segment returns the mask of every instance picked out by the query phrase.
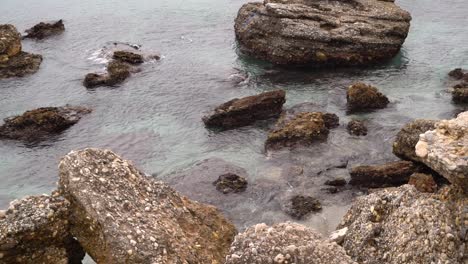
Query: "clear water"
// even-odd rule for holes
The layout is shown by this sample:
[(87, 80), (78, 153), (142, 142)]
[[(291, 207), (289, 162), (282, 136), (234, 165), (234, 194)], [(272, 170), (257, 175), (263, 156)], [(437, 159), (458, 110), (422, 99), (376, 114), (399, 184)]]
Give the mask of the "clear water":
[[(0, 208), (7, 207), (9, 201), (30, 194), (47, 193), (56, 187), (58, 159), (71, 150), (89, 147), (109, 148), (131, 160), (143, 170), (169, 181), (173, 172), (185, 169), (205, 158), (219, 157), (246, 169), (252, 186), (263, 186), (264, 181), (270, 182), (261, 192), (280, 197), (288, 192), (300, 192), (320, 197), (325, 208), (322, 212), (301, 221), (326, 233), (334, 228), (359, 190), (349, 189), (339, 194), (323, 194), (318, 171), (335, 166), (342, 160), (347, 160), (350, 166), (395, 160), (391, 153), (391, 143), (399, 128), (413, 118), (448, 118), (465, 106), (453, 105), (447, 89), (447, 72), (456, 67), (468, 67), (468, 35), (466, 30), (468, 6), (467, 0), (401, 0), (397, 3), (411, 12), (413, 17), (411, 31), (400, 54), (388, 64), (370, 68), (285, 70), (237, 55), (233, 29), (233, 21), (239, 7), (247, 1), (235, 0), (101, 0), (62, 1), (56, 0), (0, 0), (0, 23), (12, 23), (22, 31), (40, 21), (65, 19), (66, 33), (43, 41), (23, 41), (24, 50), (44, 55), (44, 60), (39, 72), (25, 78), (0, 81), (0, 119), (39, 107), (72, 104), (90, 107), (94, 111), (60, 136), (33, 147), (14, 141), (0, 141)], [(333, 131), (327, 143), (317, 144), (309, 148), (266, 155), (262, 147), (272, 122), (219, 133), (207, 131), (200, 120), (203, 114), (219, 104), (232, 98), (250, 95), (279, 88), (287, 90), (287, 108), (305, 102), (312, 102), (340, 115), (342, 126)], [(89, 58), (109, 41), (121, 41), (141, 44), (143, 50), (162, 53), (163, 58), (160, 62), (145, 64), (142, 70), (119, 87), (88, 90), (81, 85), (84, 74), (101, 70), (105, 65)], [(241, 228), (256, 222), (277, 222), (291, 219), (282, 212), (275, 197), (271, 199), (239, 199), (237, 204), (224, 205), (226, 198), (198, 197), (202, 201), (215, 203)], [(345, 115), (345, 88), (354, 81), (364, 81), (379, 87), (393, 102), (387, 109), (357, 116)], [(360, 138), (351, 137), (345, 132), (344, 123), (355, 117), (367, 120), (370, 129), (369, 136)], [(235, 67), (251, 75), (248, 85), (236, 85), (228, 79), (236, 72)], [(288, 173), (286, 168), (293, 165), (304, 167), (304, 175), (296, 177)], [(348, 178), (346, 169), (334, 173)], [(186, 189), (183, 194), (193, 197), (197, 195)]]

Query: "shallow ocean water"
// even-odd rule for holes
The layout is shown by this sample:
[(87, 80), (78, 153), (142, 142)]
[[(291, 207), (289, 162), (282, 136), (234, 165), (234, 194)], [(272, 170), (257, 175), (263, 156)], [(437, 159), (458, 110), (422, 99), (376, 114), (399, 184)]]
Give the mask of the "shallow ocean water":
[[(0, 23), (12, 23), (21, 31), (41, 21), (64, 19), (66, 30), (65, 34), (41, 41), (23, 41), (24, 51), (43, 54), (44, 60), (38, 73), (24, 78), (0, 80), (0, 119), (39, 107), (72, 104), (90, 107), (94, 111), (58, 137), (34, 146), (12, 141), (0, 141), (0, 208), (5, 208), (11, 200), (32, 194), (48, 193), (56, 186), (58, 160), (71, 150), (89, 147), (109, 148), (134, 163), (145, 172), (170, 182), (172, 176), (207, 158), (221, 158), (245, 169), (251, 186), (257, 186), (270, 198), (233, 198), (234, 204), (225, 197), (204, 196), (184, 188), (184, 194), (219, 206), (240, 229), (259, 222), (273, 223), (292, 219), (283, 213), (279, 205), (283, 196), (296, 192), (320, 197), (324, 210), (301, 221), (325, 233), (333, 230), (359, 190), (349, 189), (334, 195), (326, 194), (321, 190), (323, 177), (341, 176), (349, 177), (345, 169), (317, 177), (319, 171), (337, 167), (344, 159), (349, 167), (396, 160), (390, 151), (394, 136), (405, 123), (416, 118), (450, 118), (467, 106), (453, 104), (448, 89), (447, 72), (456, 67), (468, 67), (468, 35), (466, 30), (468, 6), (467, 0), (398, 0), (398, 4), (410, 12), (413, 17), (410, 33), (399, 55), (384, 65), (362, 68), (304, 69), (285, 69), (237, 55), (233, 29), (234, 19), (239, 7), (247, 1), (233, 0), (142, 0), (64, 1), (2, 0), (0, 6)], [(341, 127), (332, 132), (327, 142), (296, 150), (265, 154), (263, 144), (273, 121), (263, 122), (248, 127), (217, 133), (204, 128), (201, 118), (210, 109), (228, 100), (280, 88), (287, 91), (286, 109), (307, 101), (341, 117)], [(117, 87), (88, 90), (80, 84), (86, 73), (103, 70), (104, 64), (92, 57), (106, 44), (113, 41), (137, 43), (148, 53), (157, 52), (163, 56), (162, 61), (144, 64), (141, 71)], [(388, 108), (370, 113), (355, 115), (346, 115), (345, 88), (354, 81), (363, 81), (376, 86), (392, 100)], [(364, 119), (369, 125), (369, 136), (360, 138), (348, 136), (344, 125), (352, 118)], [(237, 73), (238, 69), (249, 74), (249, 81), (239, 86), (229, 77)], [(291, 166), (303, 168), (303, 173), (297, 177), (289, 172)]]

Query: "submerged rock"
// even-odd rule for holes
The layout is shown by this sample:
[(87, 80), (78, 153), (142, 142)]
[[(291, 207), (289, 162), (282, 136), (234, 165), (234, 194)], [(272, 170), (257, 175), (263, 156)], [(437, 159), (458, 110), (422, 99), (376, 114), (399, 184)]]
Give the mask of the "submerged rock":
[(131, 64), (140, 64), (144, 62), (144, 59), (142, 55), (133, 52), (125, 51), (115, 51), (113, 54), (113, 59), (123, 62)]
[(451, 71), (450, 71), (448, 75), (453, 78), (457, 80), (459, 80), (466, 79), (464, 80), (468, 81), (468, 71), (465, 70), (461, 68), (457, 68)]
[(295, 218), (300, 220), (301, 219), (305, 216), (312, 212), (320, 211), (322, 208), (320, 201), (314, 197), (301, 195), (296, 195), (292, 197), (291, 197), (287, 204), (284, 207), (284, 211), (289, 215)]
[(418, 191), (423, 192), (434, 193), (437, 189), (437, 185), (432, 176), (432, 175), (421, 173), (415, 173), (410, 176), (410, 178), (408, 184), (413, 185)]
[(83, 84), (86, 88), (92, 88), (100, 86), (113, 86), (121, 83), (127, 79), (130, 75), (130, 66), (126, 63), (119, 61), (113, 60), (108, 64), (107, 69), (108, 74), (103, 74), (91, 73), (87, 74), (84, 79)]
[(412, 185), (406, 185), (396, 188), (389, 188), (358, 198), (344, 217), (337, 229), (348, 228), (342, 245), (348, 254), (356, 261), (360, 263), (377, 264), (410, 263), (447, 263), (460, 264), (465, 263), (464, 259), (466, 247), (466, 209), (468, 205), (468, 199), (460, 197), (447, 188), (437, 194), (431, 194), (419, 192)]
[(464, 82), (463, 82), (454, 86), (452, 92), (452, 98), (454, 102), (459, 103), (468, 103), (468, 81)]
[(247, 187), (247, 181), (245, 178), (233, 173), (228, 173), (226, 174), (220, 175), (218, 179), (214, 182), (213, 183), (216, 187), (217, 190), (225, 194), (230, 193), (237, 193), (245, 191)]
[(5, 24), (7, 25), (0, 25), (0, 79), (15, 77), (22, 77), (26, 75), (34, 73), (38, 70), (42, 60), (42, 56), (25, 52), (22, 51), (21, 40), (21, 36), (20, 34), (13, 25)]
[(359, 166), (355, 167), (350, 171), (351, 179), (350, 184), (373, 188), (380, 187), (396, 186), (408, 183), (409, 178), (413, 173), (417, 172), (419, 168), (413, 162), (409, 161), (398, 161), (381, 165), (367, 166)]
[(149, 178), (137, 169), (128, 161), (122, 159), (111, 151), (95, 149), (87, 149), (71, 152), (61, 160), (59, 167), (60, 175), (59, 190), (62, 195), (71, 202), (70, 207), (72, 214), (70, 219), (71, 231), (89, 255), (98, 263), (205, 263), (208, 259), (210, 263), (222, 263), (236, 232), (234, 226), (229, 222), (213, 207), (192, 201), (180, 195), (166, 184)]
[(353, 120), (349, 122), (347, 126), (347, 131), (348, 129), (349, 134), (359, 136), (363, 136), (367, 135), (368, 131), (367, 128), (363, 122), (358, 120)]
[(8, 118), (4, 120), (5, 122), (0, 128), (0, 138), (14, 139), (28, 141), (37, 141), (45, 139), (48, 136), (58, 134), (76, 123), (86, 114), (90, 113), (92, 111), (84, 107), (68, 106), (62, 107), (48, 107), (40, 108), (28, 111), (19, 116)]
[(434, 120), (417, 119), (403, 126), (403, 128), (399, 131), (393, 144), (393, 153), (397, 156), (402, 159), (415, 161), (419, 162), (422, 160), (415, 154), (415, 147), (419, 140), (419, 135), (424, 133), (427, 131), (435, 129), (435, 126), (438, 121)]
[(85, 254), (82, 248), (69, 232), (69, 220), (68, 201), (60, 197), (43, 195), (41, 196), (32, 196), (12, 202), (9, 209), (0, 215), (0, 263), (19, 264), (44, 264), (48, 263), (79, 264), (83, 258)]
[(283, 115), (278, 121), (273, 130), (269, 134), (265, 144), (266, 149), (277, 149), (283, 147), (291, 147), (300, 144), (309, 144), (316, 141), (325, 140), (329, 133), (329, 128), (336, 127), (338, 118), (335, 114), (316, 112), (303, 112), (291, 117)]
[(282, 110), (282, 107), (286, 100), (285, 97), (285, 91), (281, 90), (274, 90), (276, 91), (265, 92), (258, 95), (250, 96), (238, 99), (238, 98), (229, 101), (215, 108), (213, 112), (203, 118), (203, 121), (207, 127), (211, 127), (225, 129), (230, 129), (245, 126), (253, 123), (258, 120), (262, 120), (274, 117), (279, 116)]
[(384, 95), (378, 91), (378, 89), (372, 86), (362, 83), (358, 82), (348, 87), (347, 92), (347, 103), (349, 111), (358, 111), (374, 109), (381, 109), (386, 107), (389, 102), (388, 98)]
[(241, 51), (251, 56), (278, 64), (346, 65), (364, 65), (390, 59), (398, 53), (409, 31), (411, 17), (409, 13), (403, 10), (390, 1), (350, 0), (343, 1), (335, 0), (331, 1), (325, 0), (308, 1), (300, 0), (267, 0), (262, 3), (248, 3), (243, 5), (239, 11), (235, 23), (235, 32)]
[(25, 38), (39, 39), (43, 39), (51, 36), (61, 34), (64, 30), (65, 32), (65, 27), (63, 23), (63, 20), (58, 20), (58, 21), (50, 23), (41, 22), (38, 24), (27, 30), (26, 31), (27, 35), (23, 37)]
[(347, 183), (346, 179), (342, 178), (343, 177), (339, 177), (331, 180), (327, 180), (325, 183), (325, 185), (336, 186), (343, 186), (347, 184)]
[(428, 131), (420, 135), (420, 139), (415, 148), (416, 154), (421, 160), (425, 164), (443, 176), (456, 186), (468, 194), (468, 112), (462, 112), (457, 118), (449, 120), (443, 120), (437, 123), (435, 130)]
[(270, 227), (265, 224), (258, 224), (249, 228), (244, 232), (237, 235), (226, 258), (225, 264), (238, 264), (269, 263), (322, 264), (344, 264), (355, 263), (346, 254), (343, 249), (335, 243), (331, 243), (327, 241), (317, 232), (302, 225), (287, 222), (274, 225)]

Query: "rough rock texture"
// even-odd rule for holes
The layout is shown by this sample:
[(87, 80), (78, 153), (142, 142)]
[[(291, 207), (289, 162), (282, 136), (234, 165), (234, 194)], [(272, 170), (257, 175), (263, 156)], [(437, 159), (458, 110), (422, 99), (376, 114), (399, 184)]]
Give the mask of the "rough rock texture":
[[(463, 82), (454, 86), (452, 92), (452, 98), (454, 102), (459, 103), (468, 103), (468, 81), (464, 81), (466, 82)], [(468, 80), (468, 74), (466, 74), (467, 78)]]
[(396, 186), (404, 184), (408, 182), (409, 178), (413, 173), (417, 172), (419, 168), (413, 162), (409, 161), (398, 161), (381, 165), (367, 166), (360, 166), (354, 167), (350, 172), (351, 178), (350, 185), (356, 185), (375, 188), (379, 187)]
[(282, 107), (285, 102), (285, 91), (281, 90), (272, 91), (263, 93), (258, 95), (246, 97), (239, 99), (237, 98), (229, 101), (215, 108), (213, 112), (203, 118), (203, 121), (207, 127), (212, 127), (224, 129), (229, 129), (244, 126), (251, 124), (257, 120), (262, 120), (274, 117), (279, 116), (282, 110)]
[(20, 53), (22, 49), (21, 40), (21, 36), (20, 34), (14, 26), (9, 24), (2, 24), (4, 25), (0, 25), (0, 56), (6, 55), (7, 57), (11, 57), (16, 55)]
[(336, 186), (343, 186), (347, 184), (347, 183), (346, 179), (342, 178), (343, 177), (339, 177), (331, 180), (327, 180), (325, 183), (325, 185)]
[(448, 75), (456, 80), (462, 80), (468, 81), (468, 71), (465, 70), (461, 68), (457, 68), (451, 71), (450, 71)]
[(230, 173), (225, 173), (227, 174), (220, 175), (218, 179), (214, 182), (213, 183), (216, 187), (217, 190), (225, 194), (230, 193), (237, 193), (245, 191), (247, 187), (247, 180), (243, 177), (236, 174)]
[(420, 135), (420, 139), (415, 148), (417, 156), (428, 166), (446, 178), (452, 183), (468, 193), (468, 111), (459, 114), (457, 118), (450, 120), (443, 120), (437, 123), (435, 130), (428, 131)]
[(108, 64), (107, 69), (108, 74), (102, 74), (90, 73), (86, 75), (83, 84), (86, 88), (92, 88), (100, 86), (113, 86), (121, 83), (125, 80), (130, 76), (130, 66), (126, 63), (117, 60), (113, 60)]
[(415, 147), (419, 140), (419, 135), (425, 133), (426, 131), (435, 129), (435, 126), (438, 121), (434, 120), (417, 119), (409, 123), (404, 126), (397, 135), (395, 140), (393, 144), (393, 153), (401, 159), (417, 161), (419, 162), (422, 160), (415, 154)]
[(55, 196), (43, 196), (33, 196), (14, 201), (10, 204), (10, 208), (5, 212), (0, 212), (0, 263), (16, 264), (76, 264), (80, 263), (85, 254), (81, 247), (73, 238), (69, 232), (69, 224), (68, 220), (69, 214), (68, 208), (69, 204), (65, 199)]
[(281, 263), (310, 264), (340, 264), (355, 263), (345, 253), (343, 249), (335, 243), (324, 241), (322, 236), (317, 232), (302, 225), (287, 222), (274, 225), (270, 227), (265, 224), (258, 224), (249, 228), (244, 232), (237, 235), (231, 247), (229, 254), (226, 258), (225, 264)]
[(236, 232), (235, 228), (214, 207), (194, 202), (180, 195), (164, 183), (150, 179), (128, 162), (119, 157), (109, 150), (86, 149), (71, 152), (61, 160), (59, 167), (60, 174), (59, 189), (62, 195), (70, 201), (71, 217), (71, 231), (89, 255), (98, 263), (222, 263)]
[(378, 91), (378, 89), (372, 86), (362, 83), (358, 82), (348, 87), (347, 92), (347, 106), (350, 111), (360, 111), (372, 109), (378, 109), (385, 108), (389, 102), (388, 98), (384, 95)]
[(143, 63), (144, 59), (142, 55), (133, 52), (125, 51), (115, 51), (113, 54), (113, 59), (127, 63), (134, 64), (139, 64)]
[(405, 185), (400, 187), (384, 189), (366, 196), (359, 197), (344, 217), (337, 229), (348, 228), (342, 245), (350, 256), (359, 263), (376, 264), (389, 264), (400, 263), (411, 264), (430, 263), (461, 264), (465, 263), (463, 257), (466, 251), (467, 225), (466, 209), (468, 205), (468, 199), (462, 197), (448, 188), (444, 188), (437, 194), (432, 194), (419, 192), (412, 185)]
[(373, 63), (391, 58), (398, 53), (408, 33), (411, 17), (409, 13), (396, 6), (393, 2), (372, 0), (347, 0), (343, 1), (335, 0), (330, 1), (324, 0), (307, 1), (303, 0), (267, 0), (262, 3), (248, 3), (242, 6), (235, 21), (235, 32), (241, 51), (256, 58), (267, 60), (277, 64), (347, 65), (361, 65)]
[(65, 31), (65, 27), (62, 20), (58, 20), (58, 21), (50, 23), (41, 22), (38, 24), (27, 30), (26, 31), (27, 35), (23, 37), (25, 38), (40, 39), (43, 39), (51, 36), (60, 34)]
[(288, 203), (284, 206), (284, 211), (289, 215), (295, 218), (300, 220), (301, 219), (305, 216), (312, 212), (320, 211), (322, 208), (320, 201), (314, 197), (301, 195), (292, 196)]
[(76, 123), (86, 114), (90, 113), (92, 111), (84, 107), (68, 106), (62, 107), (48, 107), (40, 108), (28, 111), (19, 116), (8, 118), (4, 120), (5, 123), (0, 128), (0, 138), (4, 138), (28, 141), (37, 141), (42, 140), (49, 136), (57, 134), (65, 130)]
[(408, 184), (413, 185), (417, 190), (421, 192), (425, 192), (434, 193), (437, 189), (437, 185), (432, 176), (432, 175), (421, 173), (414, 173), (412, 176), (411, 174)]
[(347, 126), (347, 131), (348, 129), (349, 134), (359, 136), (363, 136), (367, 135), (368, 131), (367, 127), (365, 125), (362, 121), (357, 120), (353, 120), (349, 122)]
[[(333, 114), (326, 114), (319, 112), (303, 112), (305, 113), (300, 113), (290, 118), (283, 116), (279, 119), (274, 129), (269, 134), (265, 144), (266, 149), (277, 149), (283, 147), (291, 147), (298, 144), (308, 144), (317, 141), (326, 139), (329, 133), (329, 129), (336, 125), (337, 116)], [(334, 115), (336, 119), (329, 116)]]

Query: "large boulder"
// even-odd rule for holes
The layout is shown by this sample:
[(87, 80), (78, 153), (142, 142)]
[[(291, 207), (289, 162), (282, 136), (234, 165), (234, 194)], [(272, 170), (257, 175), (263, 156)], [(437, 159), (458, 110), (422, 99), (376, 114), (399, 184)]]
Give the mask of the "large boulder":
[(286, 100), (285, 97), (285, 91), (281, 90), (274, 90), (276, 91), (265, 92), (257, 95), (245, 97), (240, 99), (236, 98), (225, 103), (217, 107), (210, 113), (202, 119), (206, 126), (209, 127), (224, 129), (228, 129), (245, 126), (253, 123), (258, 120), (268, 119), (274, 117), (279, 116), (282, 110), (282, 107)]
[(420, 135), (420, 139), (415, 148), (416, 154), (421, 160), (425, 164), (449, 180), (453, 184), (458, 187), (466, 193), (468, 193), (468, 112), (462, 112), (457, 118), (449, 120), (443, 120), (437, 123), (435, 130), (428, 131)]
[(360, 111), (374, 109), (381, 109), (386, 107), (389, 102), (388, 98), (384, 95), (376, 88), (370, 85), (358, 82), (348, 87), (347, 92), (347, 106), (350, 111)]
[(348, 0), (344, 1), (336, 0), (317, 0), (313, 1), (297, 0), (266, 0), (262, 3), (248, 3), (242, 6), (235, 21), (235, 33), (242, 52), (257, 58), (267, 60), (276, 64), (348, 65), (364, 65), (390, 59), (398, 53), (409, 31), (411, 17), (409, 13), (396, 6), (393, 1), (368, 0)]
[(222, 263), (236, 232), (235, 227), (229, 222), (213, 207), (192, 201), (180, 195), (166, 184), (149, 178), (128, 161), (124, 160), (109, 150), (87, 149), (71, 152), (61, 160), (59, 167), (60, 175), (59, 192), (70, 201), (71, 219), (71, 231), (89, 255), (98, 263)]
[(302, 225), (288, 222), (274, 225), (270, 227), (265, 224), (258, 224), (249, 228), (244, 232), (237, 235), (231, 247), (229, 254), (226, 258), (225, 264), (280, 263), (311, 264), (343, 264), (354, 263), (339, 245), (325, 241), (319, 233)]
[[(4, 56), (11, 57), (16, 55), (20, 53), (22, 49), (21, 40), (21, 36), (20, 34), (14, 26), (10, 24), (2, 24), (4, 25), (0, 25), (0, 56)], [(2, 61), (0, 58), (0, 62)]]
[(364, 196), (359, 197), (346, 214), (337, 229), (346, 231), (342, 244), (347, 253), (357, 262), (371, 264), (382, 264), (405, 263), (411, 264), (428, 263), (442, 263), (459, 264), (466, 263), (466, 244), (467, 239), (466, 226), (466, 209), (468, 205), (468, 199), (462, 197), (448, 188), (444, 188), (437, 194), (432, 194), (420, 192), (410, 185), (405, 185), (397, 188), (389, 188)]
[(63, 23), (63, 20), (57, 20), (59, 21), (51, 22), (52, 23), (41, 22), (38, 24), (27, 30), (26, 31), (27, 34), (23, 37), (25, 38), (38, 39), (42, 39), (55, 35), (63, 33), (65, 31), (65, 27)]
[(398, 161), (396, 162), (392, 162), (381, 165), (365, 166), (361, 166), (353, 167), (350, 172), (351, 178), (350, 184), (353, 185), (376, 188), (377, 187), (381, 187), (396, 186), (408, 183), (410, 177), (413, 173), (417, 172), (419, 168), (413, 162), (409, 161)]
[(265, 144), (266, 149), (278, 149), (282, 147), (292, 147), (299, 144), (308, 144), (326, 139), (329, 133), (329, 129), (337, 126), (339, 118), (335, 114), (318, 112), (303, 112), (291, 117), (284, 115), (281, 116), (274, 128), (269, 134)]
[(422, 160), (415, 154), (415, 147), (419, 140), (419, 135), (424, 133), (427, 131), (435, 129), (435, 126), (438, 121), (434, 120), (417, 119), (403, 126), (403, 128), (399, 131), (393, 144), (393, 153), (397, 156), (402, 159), (415, 161), (419, 162)]
[(33, 196), (14, 201), (10, 204), (10, 208), (5, 211), (0, 211), (0, 263), (19, 264), (80, 264), (85, 254), (82, 248), (69, 232), (69, 201), (59, 197), (54, 194), (53, 196), (41, 195), (43, 196)]
[(49, 136), (58, 134), (76, 123), (86, 114), (90, 113), (92, 111), (84, 107), (68, 106), (62, 107), (48, 107), (40, 108), (28, 111), (19, 116), (8, 118), (4, 120), (5, 123), (0, 128), (0, 139), (3, 138), (28, 141), (39, 141), (45, 139)]

